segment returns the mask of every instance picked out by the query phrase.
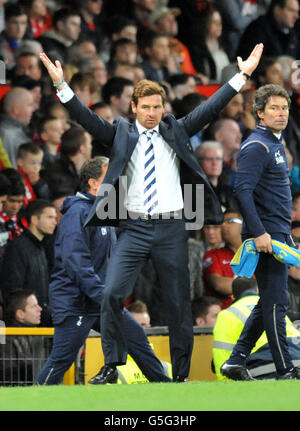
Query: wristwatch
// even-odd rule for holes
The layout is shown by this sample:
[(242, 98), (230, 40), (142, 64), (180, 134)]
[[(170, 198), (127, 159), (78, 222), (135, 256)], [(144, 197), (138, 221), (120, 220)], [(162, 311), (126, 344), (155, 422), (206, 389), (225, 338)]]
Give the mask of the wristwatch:
[(252, 77), (250, 75), (243, 71), (240, 71), (240, 73), (243, 77), (244, 75), (247, 81), (248, 80)]

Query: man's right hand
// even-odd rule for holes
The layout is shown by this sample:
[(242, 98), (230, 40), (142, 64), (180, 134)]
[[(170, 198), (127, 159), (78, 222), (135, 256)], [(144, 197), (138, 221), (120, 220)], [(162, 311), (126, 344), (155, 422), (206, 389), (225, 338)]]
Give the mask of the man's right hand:
[[(53, 84), (58, 84), (62, 82), (63, 80), (63, 70), (61, 64), (58, 60), (56, 60), (54, 65), (45, 53), (40, 53), (40, 59), (46, 68), (53, 82)], [(57, 87), (59, 91), (60, 90), (66, 85), (65, 81), (61, 86)]]
[(255, 245), (258, 252), (263, 252), (272, 254), (273, 253), (271, 241), (271, 237), (268, 233), (264, 233), (264, 234), (254, 238)]

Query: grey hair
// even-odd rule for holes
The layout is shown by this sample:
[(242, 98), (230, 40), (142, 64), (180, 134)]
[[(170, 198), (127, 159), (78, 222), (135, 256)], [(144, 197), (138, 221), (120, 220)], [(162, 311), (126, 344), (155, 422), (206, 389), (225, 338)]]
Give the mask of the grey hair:
[(286, 99), (288, 103), (289, 108), (291, 104), (291, 100), (286, 90), (280, 86), (272, 84), (261, 86), (256, 92), (255, 100), (253, 106), (253, 110), (257, 121), (259, 121), (260, 120), (257, 114), (257, 111), (264, 111), (264, 110), (269, 98), (272, 96), (278, 96), (282, 97)]
[(224, 150), (222, 145), (220, 142), (212, 140), (207, 140), (209, 141), (205, 141), (199, 145), (196, 151), (196, 156), (198, 160), (202, 158), (205, 151), (205, 150), (210, 149), (216, 149), (221, 151), (223, 155)]

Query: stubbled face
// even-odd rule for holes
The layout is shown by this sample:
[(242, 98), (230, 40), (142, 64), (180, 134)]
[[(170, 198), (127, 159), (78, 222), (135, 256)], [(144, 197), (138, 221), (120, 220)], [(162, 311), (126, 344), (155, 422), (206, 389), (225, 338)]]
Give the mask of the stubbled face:
[(138, 121), (142, 126), (148, 129), (151, 129), (158, 125), (162, 118), (164, 112), (164, 108), (161, 95), (155, 94), (154, 95), (142, 97), (139, 98), (136, 106), (134, 102), (131, 102), (132, 111), (135, 114)]
[(258, 111), (257, 113), (260, 119), (261, 124), (268, 127), (273, 133), (279, 133), (286, 128), (288, 122), (289, 116), (289, 108), (287, 100), (283, 97), (279, 96), (270, 96), (263, 111)]

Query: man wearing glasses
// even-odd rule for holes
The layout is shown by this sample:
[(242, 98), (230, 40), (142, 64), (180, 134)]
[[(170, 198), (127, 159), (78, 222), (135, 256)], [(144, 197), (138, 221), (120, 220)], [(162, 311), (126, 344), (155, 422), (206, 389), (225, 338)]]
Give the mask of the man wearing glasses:
[(222, 225), (222, 234), (225, 245), (224, 247), (207, 251), (204, 256), (203, 267), (203, 275), (205, 287), (205, 295), (209, 296), (213, 296), (221, 300), (222, 304), (222, 310), (230, 306), (233, 300), (232, 295), (232, 282), (234, 278), (234, 274), (231, 268), (230, 263), (235, 253), (242, 243), (241, 234), (243, 220), (241, 214), (233, 210), (229, 210), (224, 213), (224, 221)]

